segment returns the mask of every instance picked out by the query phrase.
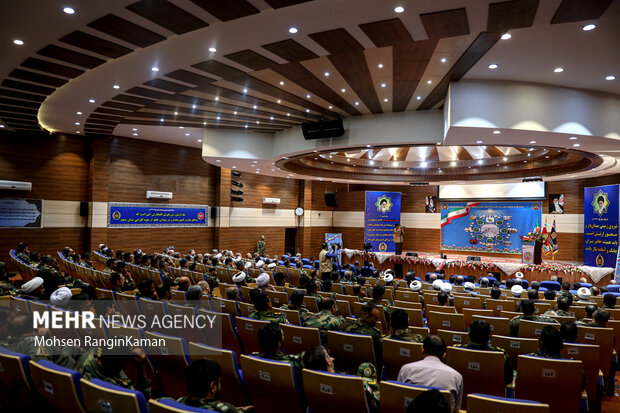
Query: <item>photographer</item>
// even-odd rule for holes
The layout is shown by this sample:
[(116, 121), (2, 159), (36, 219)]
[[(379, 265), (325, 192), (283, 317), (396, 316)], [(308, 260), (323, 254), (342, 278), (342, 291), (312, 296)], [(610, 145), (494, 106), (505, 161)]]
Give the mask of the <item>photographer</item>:
[(398, 255), (402, 255), (402, 245), (403, 241), (404, 231), (405, 228), (400, 226), (400, 224), (396, 224), (393, 231), (393, 237), (395, 245), (395, 254)]
[(319, 263), (321, 274), (322, 281), (323, 280), (332, 278), (333, 264), (332, 259), (339, 256), (332, 250), (330, 253), (330, 249), (327, 243), (323, 243), (321, 251), (319, 255)]

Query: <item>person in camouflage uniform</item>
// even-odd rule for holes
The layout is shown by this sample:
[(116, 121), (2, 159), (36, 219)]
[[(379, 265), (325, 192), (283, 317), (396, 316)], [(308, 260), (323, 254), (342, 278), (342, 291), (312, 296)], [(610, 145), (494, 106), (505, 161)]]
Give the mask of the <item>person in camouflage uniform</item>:
[(264, 235), (260, 235), (260, 238), (256, 245), (256, 248), (257, 252), (260, 256), (264, 256), (266, 252), (266, 244), (264, 240), (265, 239)]
[(60, 285), (72, 285), (76, 282), (72, 277), (68, 275), (64, 275), (59, 271), (57, 266), (52, 256), (50, 255), (44, 255), (41, 259), (41, 263), (38, 267), (39, 271), (42, 272), (44, 271), (49, 272), (51, 277)]
[(512, 383), (513, 379), (513, 369), (508, 355), (505, 350), (498, 347), (495, 347), (489, 344), (490, 334), (490, 326), (488, 322), (484, 320), (475, 320), (470, 324), (469, 331), (470, 343), (466, 344), (457, 344), (454, 346), (472, 350), (491, 351), (498, 351), (503, 353), (504, 357), (504, 380), (506, 385)]
[(272, 311), (272, 304), (268, 296), (261, 290), (257, 288), (251, 291), (250, 296), (256, 310), (250, 314), (249, 318), (284, 324), (289, 324), (284, 313), (276, 312)]
[(170, 285), (175, 285), (176, 280), (172, 275), (169, 268), (169, 264), (164, 260), (161, 260), (159, 264), (159, 271), (163, 282), (168, 282), (172, 284)]
[(303, 299), (305, 295), (302, 290), (294, 290), (290, 297), (290, 304), (285, 304), (280, 306), (281, 309), (298, 311), (302, 322), (303, 323), (311, 314), (306, 308), (302, 307)]
[(557, 323), (554, 319), (547, 317), (534, 315), (535, 309), (534, 301), (530, 300), (522, 300), (521, 303), (521, 309), (524, 315), (517, 316), (513, 318), (510, 322), (510, 335), (513, 337), (518, 337), (519, 324), (521, 320), (528, 320), (532, 321), (552, 323)]
[(215, 267), (211, 267), (208, 273), (204, 274), (204, 279), (209, 285), (211, 291), (214, 291), (218, 286), (219, 288), (219, 279), (217, 275), (217, 271)]
[(303, 367), (302, 360), (303, 354), (286, 354), (282, 351), (284, 338), (284, 335), (280, 327), (279, 323), (271, 322), (271, 323), (260, 328), (257, 335), (259, 343), (264, 353), (256, 352), (252, 353), (253, 356), (278, 361), (289, 362), (292, 366), (297, 379), (301, 380)]
[[(81, 373), (83, 378), (89, 381), (94, 378), (106, 381), (106, 382), (133, 390), (141, 391), (147, 400), (150, 398), (151, 388), (151, 381), (147, 378), (145, 369), (146, 357), (144, 351), (140, 348), (130, 348), (126, 346), (118, 345), (111, 349), (105, 348), (99, 348), (95, 349), (94, 354), (85, 354), (80, 357), (76, 370)], [(133, 362), (137, 372), (137, 381), (134, 385), (123, 370), (129, 362)], [(113, 338), (116, 339), (122, 339), (121, 335)]]
[[(380, 411), (380, 391), (377, 376), (377, 370), (374, 364), (367, 362), (360, 364), (356, 372), (357, 376), (361, 377), (363, 382), (366, 397), (373, 413)], [(327, 350), (322, 346), (316, 346), (305, 352), (303, 356), (303, 365), (305, 369), (316, 371), (322, 371), (330, 373), (336, 373), (334, 362), (334, 358), (332, 358)]]
[(389, 328), (390, 322), (390, 306), (383, 304), (383, 299), (385, 292), (385, 286), (381, 284), (378, 284), (373, 287), (372, 294), (372, 298), (371, 302), (378, 306), (382, 308), (384, 312), (384, 316), (386, 323), (386, 327)]
[(29, 245), (26, 243), (20, 243), (17, 247), (16, 254), (15, 252), (16, 257), (26, 264), (30, 264), (30, 254)]
[(573, 316), (569, 312), (570, 306), (570, 302), (568, 298), (564, 296), (560, 296), (557, 300), (556, 304), (556, 308), (552, 310), (549, 310), (542, 315), (545, 316), (550, 316), (548, 317), (557, 316)]
[(189, 396), (183, 396), (177, 399), (176, 401), (185, 405), (197, 408), (210, 410), (221, 413), (241, 413), (251, 409), (254, 406), (235, 407), (227, 403), (220, 401), (221, 386), (220, 382), (221, 372), (221, 366), (216, 362), (207, 358), (195, 360), (186, 368), (185, 379)]
[(327, 344), (327, 331), (340, 331), (344, 328), (346, 321), (344, 317), (336, 315), (337, 311), (336, 303), (334, 299), (328, 298), (330, 299), (325, 299), (318, 304), (319, 313), (308, 316), (302, 324), (306, 327), (313, 327), (318, 328), (321, 335), (322, 342)]
[(150, 279), (143, 279), (138, 286), (138, 292), (135, 297), (157, 300), (158, 298), (154, 282)]
[(17, 292), (17, 288), (11, 283), (9, 278), (10, 274), (8, 272), (6, 267), (6, 263), (0, 261), (0, 296), (13, 295)]
[(389, 334), (383, 337), (383, 339), (389, 339), (405, 341), (422, 343), (424, 339), (423, 335), (418, 334), (414, 334), (409, 331), (408, 326), (408, 314), (405, 310), (401, 309), (395, 309), (391, 315), (391, 323), (392, 333)]
[(344, 332), (349, 333), (368, 335), (372, 337), (373, 347), (378, 368), (381, 369), (383, 364), (382, 349), (382, 336), (380, 331), (375, 326), (379, 318), (379, 308), (374, 304), (369, 302), (362, 306), (359, 316), (354, 322), (350, 323), (344, 328)]
[(596, 309), (592, 317), (592, 320), (586, 321), (585, 319), (576, 323), (578, 324), (576, 325), (590, 327), (606, 328), (611, 315), (609, 311), (604, 309)]

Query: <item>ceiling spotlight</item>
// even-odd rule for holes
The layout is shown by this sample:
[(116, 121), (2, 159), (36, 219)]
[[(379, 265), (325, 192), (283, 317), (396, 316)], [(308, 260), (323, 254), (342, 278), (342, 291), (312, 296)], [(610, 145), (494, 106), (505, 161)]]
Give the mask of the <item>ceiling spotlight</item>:
[(116, 89), (120, 89), (120, 86), (118, 85), (113, 85), (113, 88)]
[(253, 105), (253, 109), (257, 109), (257, 105)]
[(576, 143), (571, 146), (575, 147), (580, 147), (580, 144), (578, 143)]
[(137, 131), (137, 128), (132, 128), (133, 131)]
[(547, 155), (546, 154), (545, 159), (549, 159), (550, 157), (551, 156)]
[(536, 144), (536, 141), (532, 140), (533, 141), (529, 141), (530, 144)]
[(288, 33), (294, 34), (298, 32), (298, 29), (295, 27), (290, 27), (288, 31), (290, 32)]
[(287, 113), (286, 116), (290, 117), (291, 116), (290, 113)]
[(432, 80), (428, 80), (427, 83), (428, 84), (432, 84)]
[(197, 142), (202, 142), (202, 139), (198, 139)]
[(568, 139), (570, 140), (577, 140), (578, 138), (574, 136), (573, 136)]
[(310, 109), (306, 109), (306, 113), (309, 113), (310, 111)]
[(77, 115), (82, 115), (82, 113), (83, 112), (79, 111), (75, 113), (77, 113)]
[(197, 106), (195, 104), (191, 106), (193, 107), (191, 108), (196, 109)]
[(236, 115), (239, 113), (236, 111), (233, 112), (235, 116)]
[(150, 69), (154, 72), (158, 72), (159, 70), (159, 68), (155, 66)]
[(216, 116), (216, 120), (220, 120), (220, 116)]
[(281, 99), (278, 99), (277, 102), (279, 105), (281, 103)]
[(523, 163), (527, 163), (527, 160), (524, 160)]
[(356, 106), (359, 106), (359, 102), (357, 100), (355, 103)]
[(73, 8), (69, 7), (64, 7), (63, 10), (64, 13), (67, 14), (71, 15), (75, 13), (75, 10)]
[(327, 77), (331, 76), (330, 75), (330, 72), (324, 72), (324, 76)]
[(310, 99), (311, 97), (310, 93), (309, 95), (308, 93), (306, 96), (307, 99)]
[(421, 96), (417, 96), (416, 98), (417, 100), (421, 100)]
[(164, 122), (164, 118), (160, 118), (160, 122)]
[(209, 50), (209, 52), (215, 52), (217, 51), (215, 47), (211, 47), (207, 50)]
[[(80, 134), (81, 132), (78, 130), (76, 130), (76, 134)], [(0, 125), (0, 128), (4, 128), (4, 125)]]
[(605, 77), (605, 80), (614, 80), (617, 78), (613, 75), (609, 75)]
[(248, 91), (247, 87), (246, 89), (245, 87), (243, 90), (243, 93), (247, 93)]
[(132, 133), (133, 136), (138, 136), (138, 133)]
[(421, 162), (420, 166), (423, 168), (426, 168), (427, 166), (427, 162)]
[(381, 68), (379, 69), (383, 68), (383, 64), (381, 62), (379, 65), (378, 63), (378, 68)]
[(247, 130), (248, 126), (246, 123), (244, 126)]
[(584, 26), (583, 26), (582, 30), (587, 31), (588, 31), (592, 30), (596, 28), (596, 25), (594, 24), (588, 24)]
[(404, 7), (400, 6), (396, 6), (394, 10), (396, 13), (400, 13), (404, 12)]
[(369, 145), (366, 145), (367, 148), (371, 148), (373, 146)]
[(219, 96), (216, 96), (214, 99), (215, 101), (219, 101)]
[(555, 73), (559, 73), (563, 72), (564, 69), (562, 67), (558, 67), (554, 69), (554, 71)]
[(503, 157), (503, 161), (507, 161), (509, 159), (507, 157)]
[(274, 118), (273, 116), (272, 116), (270, 116), (270, 120), (272, 120), (273, 122)]
[(203, 121), (203, 125), (207, 125), (207, 124), (206, 120), (204, 123)]
[(256, 121), (256, 124), (260, 124), (260, 121)]
[(190, 133), (185, 133), (185, 136), (190, 136)]
[(219, 159), (218, 159), (215, 161), (219, 163), (222, 161)]
[(178, 112), (174, 112), (175, 117), (177, 114), (178, 116)]
[(331, 109), (334, 107), (331, 105), (329, 105), (328, 108)]
[(527, 153), (527, 156), (530, 157), (531, 155), (531, 153)]
[(280, 81), (279, 83), (280, 85), (284, 85), (284, 81)]
[(80, 122), (75, 122), (75, 125), (80, 125)]
[(90, 100), (89, 98), (89, 103), (95, 103), (95, 100), (91, 98)]
[(497, 69), (498, 67), (498, 65), (494, 63), (492, 64), (491, 64), (487, 67), (490, 69)]
[(384, 88), (386, 87), (386, 83), (381, 83), (381, 87)]
[(456, 166), (456, 161), (452, 161), (450, 165), (453, 167)]
[(369, 165), (373, 166), (374, 164), (375, 166), (375, 161), (374, 160), (370, 160), (369, 163)]
[(482, 165), (484, 161), (481, 159), (480, 159), (476, 162), (480, 165)]
[(24, 44), (24, 42), (23, 41), (19, 39), (15, 39), (14, 41), (13, 39), (13, 43), (16, 45), (20, 45), (20, 46)]
[(481, 140), (477, 140), (476, 143), (479, 144), (483, 143), (483, 141)]
[(493, 134), (501, 134), (501, 131), (497, 130), (495, 130), (494, 129)]
[(384, 98), (384, 102), (388, 102), (388, 98)]
[(503, 40), (507, 40), (511, 38), (512, 37), (511, 34), (507, 33), (506, 33), (501, 36), (502, 41)]
[(447, 60), (445, 57), (440, 59), (441, 63), (445, 63)]

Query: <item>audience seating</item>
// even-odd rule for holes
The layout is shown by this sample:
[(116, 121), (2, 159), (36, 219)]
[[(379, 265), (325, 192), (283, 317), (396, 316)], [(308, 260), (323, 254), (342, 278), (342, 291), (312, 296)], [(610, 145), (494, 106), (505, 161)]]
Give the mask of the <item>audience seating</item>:
[(117, 292), (115, 294), (116, 299), (116, 303), (119, 309), (124, 315), (129, 316), (136, 316), (140, 314), (140, 309), (138, 305), (138, 298), (134, 295)]
[(238, 303), (240, 316), (244, 317), (248, 317), (251, 313), (255, 311), (253, 304), (251, 304), (239, 301)]
[(84, 413), (84, 408), (80, 383), (81, 375), (77, 371), (59, 366), (47, 360), (42, 360), (37, 362), (30, 360), (30, 373), (32, 378), (32, 382), (34, 387), (42, 398), (57, 411), (65, 413)]
[(463, 314), (436, 312), (430, 311), (426, 313), (427, 317), (427, 324), (430, 329), (430, 334), (436, 334), (437, 329), (449, 329), (455, 331), (465, 331), (464, 320)]
[(254, 406), (257, 411), (261, 411), (279, 413), (305, 413), (302, 393), (295, 377), (295, 373), (292, 363), (269, 360), (254, 356), (241, 355), (241, 363), (244, 374), (244, 379), (248, 385), (249, 392)]
[(392, 312), (397, 309), (404, 310), (408, 315), (408, 322), (409, 326), (422, 327), (424, 326), (423, 314), (421, 309), (406, 308), (398, 307), (391, 307)]
[(450, 313), (457, 314), (456, 308), (448, 305), (444, 306), (432, 304), (425, 304), (425, 310), (428, 314), (428, 312)]
[(291, 354), (296, 354), (301, 353), (315, 346), (321, 346), (321, 339), (319, 329), (314, 327), (303, 327), (299, 326), (282, 324), (281, 328), (284, 335), (284, 348), (286, 353)]
[(280, 312), (285, 315), (288, 322), (294, 325), (300, 326), (302, 325), (300, 313), (298, 310), (291, 310), (279, 308), (277, 308), (276, 311)]
[(217, 297), (213, 297), (214, 310), (224, 312), (235, 316), (239, 315), (239, 308), (237, 300), (230, 300), (222, 298)]
[(204, 409), (188, 406), (170, 399), (163, 399), (159, 400), (151, 399), (148, 404), (149, 413), (185, 413), (189, 412), (194, 413), (216, 413), (218, 412), (208, 409)]
[(243, 344), (245, 350), (245, 354), (250, 354), (254, 352), (262, 352), (262, 348), (260, 347), (257, 336), (258, 331), (262, 326), (270, 324), (268, 321), (259, 320), (236, 316), (234, 320), (237, 331), (240, 339)]
[(550, 405), (534, 401), (493, 396), (475, 393), (467, 395), (467, 413), (549, 413), (549, 406)]
[(350, 375), (334, 373), (320, 372), (303, 369), (303, 385), (306, 397), (308, 398), (309, 410), (313, 413), (323, 413), (344, 412), (369, 413), (370, 411), (365, 395), (363, 381), (360, 377)]
[(431, 387), (410, 384), (387, 380), (383, 380), (380, 385), (381, 397), (381, 413), (403, 413), (403, 408), (409, 405), (413, 399), (430, 389), (437, 389), (446, 400), (449, 406), (451, 402), (449, 390), (447, 390)]
[(472, 320), (482, 320), (488, 322), (490, 326), (490, 331), (491, 335), (495, 335), (510, 336), (510, 327), (509, 329), (510, 321), (508, 318), (498, 317), (494, 317), (479, 315), (473, 315)]
[(559, 329), (560, 325), (556, 323), (538, 322), (537, 321), (525, 320), (521, 319), (519, 323), (518, 337), (531, 338), (539, 338), (542, 331), (545, 327), (551, 325)]
[(337, 310), (337, 315), (339, 315), (345, 317), (350, 317), (352, 316), (351, 307), (348, 301), (344, 300), (338, 300), (337, 298), (336, 302)]
[(90, 413), (101, 412), (148, 413), (147, 403), (145, 397), (141, 392), (117, 386), (99, 379), (94, 379), (88, 381), (83, 378), (80, 381), (86, 411)]
[[(233, 351), (237, 356), (237, 361), (239, 361), (240, 354), (243, 354), (243, 348), (234, 321), (234, 316), (230, 314), (209, 311), (203, 309), (199, 310), (199, 314), (209, 317), (213, 320), (214, 318), (213, 329), (216, 331), (221, 331), (221, 338), (216, 334), (211, 337), (210, 335), (208, 345)], [(222, 342), (217, 342), (219, 338)]]
[(396, 380), (398, 376), (401, 367), (405, 364), (421, 360), (423, 359), (422, 352), (422, 343), (410, 342), (400, 340), (384, 339), (382, 344), (383, 346), (383, 358), (385, 374), (385, 378), (388, 380)]
[(458, 344), (466, 344), (470, 342), (470, 340), (468, 332), (462, 331), (452, 331), (448, 330), (438, 329), (437, 334), (443, 339), (447, 346), (450, 346)]
[(170, 396), (176, 398), (186, 395), (185, 371), (190, 361), (188, 355), (188, 349), (185, 339), (178, 337), (167, 336), (163, 334), (147, 331), (144, 334), (146, 339), (165, 339), (165, 346), (148, 346), (144, 348), (158, 373), (160, 379), (165, 393)]
[(419, 302), (407, 301), (395, 300), (393, 305), (396, 307), (403, 308), (409, 308), (422, 310), (422, 304)]
[(614, 346), (614, 329), (610, 328), (589, 327), (578, 325), (578, 333), (577, 342), (588, 344), (595, 344), (600, 346), (599, 361), (598, 365), (604, 376), (609, 394), (613, 391), (612, 386), (614, 379), (611, 375), (612, 357)]
[[(209, 331), (211, 329), (189, 328), (185, 328), (181, 327), (181, 328), (174, 329), (176, 336), (184, 338), (188, 342), (192, 341), (207, 344), (209, 344), (207, 339), (204, 333)], [(168, 303), (167, 307), (169, 315), (174, 316), (182, 316), (188, 320), (192, 320), (198, 313), (196, 308), (188, 306), (173, 304)], [(170, 332), (166, 333), (170, 335)]]
[(582, 361), (573, 360), (553, 359), (520, 355), (518, 363), (515, 393), (515, 397), (539, 401), (550, 405), (550, 413), (576, 413), (580, 411), (582, 392)]
[(461, 312), (464, 317), (464, 325), (465, 329), (468, 329), (472, 321), (474, 316), (489, 316), (489, 317), (493, 316), (494, 312), (490, 310), (478, 308), (463, 308)]
[(15, 403), (20, 405), (22, 400), (26, 400), (30, 397), (31, 389), (31, 383), (29, 367), (30, 356), (10, 351), (0, 346), (0, 386), (6, 389), (7, 393), (15, 396), (17, 398), (12, 398), (4, 401), (10, 404)]
[(493, 310), (495, 317), (500, 317), (502, 311), (514, 311), (516, 308), (516, 303), (511, 300), (500, 299), (502, 300), (490, 299), (486, 299), (486, 309)]
[(599, 391), (599, 386), (602, 391), (602, 380), (599, 384), (599, 366), (598, 362), (600, 358), (600, 345), (595, 345), (572, 343), (566, 343), (565, 341), (562, 351), (562, 357), (569, 359), (573, 359), (582, 361), (587, 381), (587, 386), (586, 390), (588, 395), (588, 400), (594, 401), (599, 400), (601, 395)]
[(338, 370), (353, 374), (357, 372), (358, 366), (363, 362), (371, 362), (377, 367), (373, 346), (372, 337), (365, 335), (328, 331), (326, 336), (332, 356), (336, 359)]
[(470, 295), (463, 296), (459, 295), (455, 295), (454, 300), (454, 306), (459, 313), (463, 313), (463, 308), (474, 309), (483, 309), (483, 300), (479, 297), (473, 297)]
[(517, 338), (508, 336), (504, 336), (496, 334), (491, 337), (491, 344), (496, 347), (503, 349), (508, 355), (514, 370), (517, 366), (519, 355), (525, 355), (533, 353), (538, 353), (539, 349), (539, 340), (532, 338)]

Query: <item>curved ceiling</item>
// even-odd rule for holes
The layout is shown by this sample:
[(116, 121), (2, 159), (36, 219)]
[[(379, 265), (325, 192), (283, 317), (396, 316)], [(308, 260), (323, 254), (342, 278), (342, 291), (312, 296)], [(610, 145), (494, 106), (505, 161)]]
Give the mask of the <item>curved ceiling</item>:
[[(618, 80), (605, 80), (607, 75), (618, 74), (619, 2), (568, 0), (461, 1), (415, 2), (376, 0), (157, 0), (98, 2), (75, 0), (69, 5), (76, 10), (71, 16), (62, 12), (67, 2), (26, 0), (2, 5), (0, 32), (4, 59), (0, 65), (0, 122), (8, 129), (36, 132), (43, 126), (46, 130), (94, 135), (111, 134), (199, 147), (203, 128), (275, 132), (323, 117), (351, 117), (374, 113), (423, 110), (442, 106), (450, 82), (464, 79), (516, 80), (620, 94)], [(586, 23), (596, 23), (594, 31), (581, 30)], [(395, 12), (395, 6), (405, 6), (402, 13)], [(23, 45), (12, 44), (15, 39), (23, 40)], [(513, 38), (501, 40), (507, 32)]]

